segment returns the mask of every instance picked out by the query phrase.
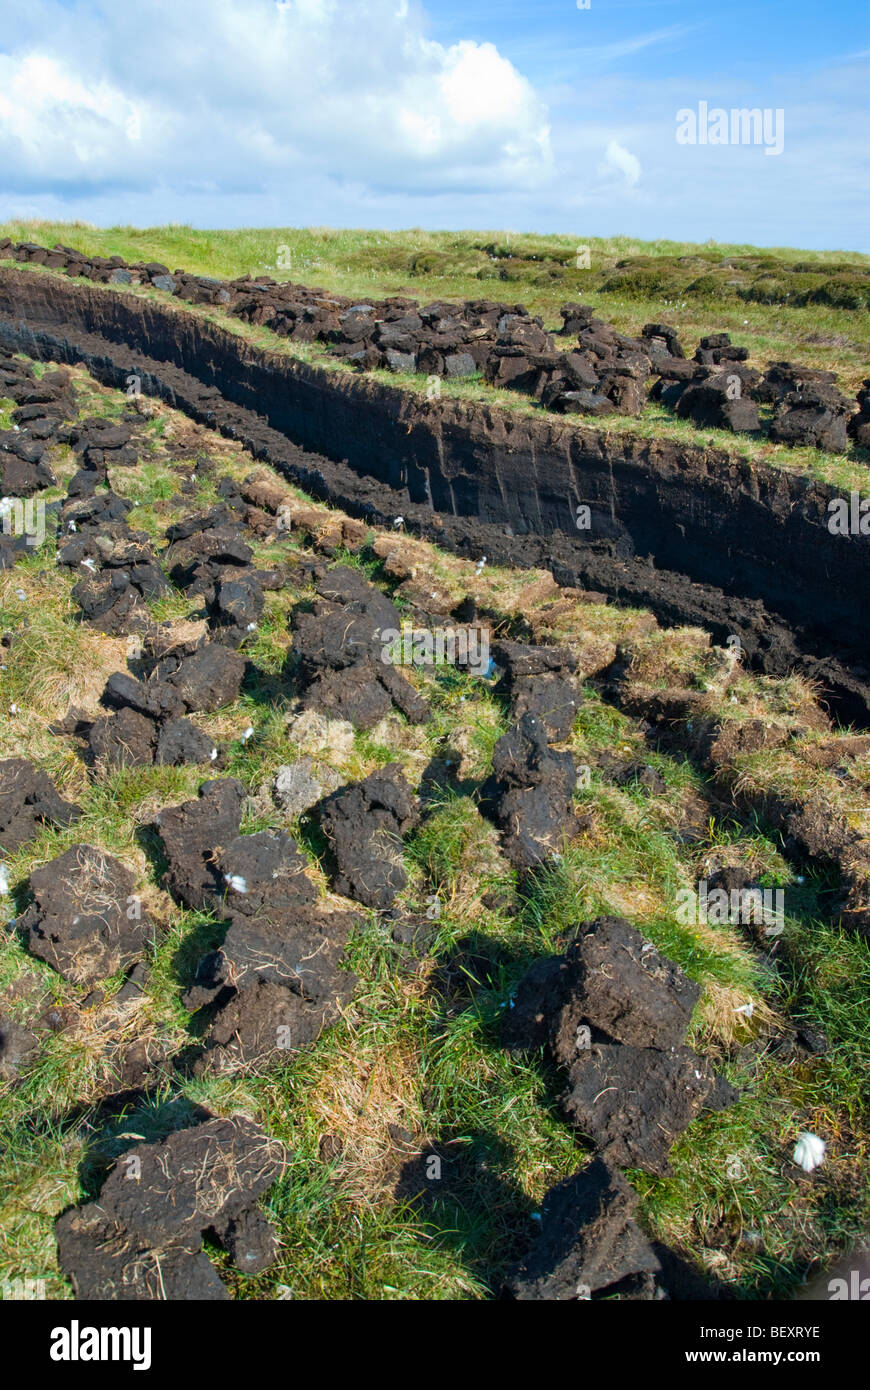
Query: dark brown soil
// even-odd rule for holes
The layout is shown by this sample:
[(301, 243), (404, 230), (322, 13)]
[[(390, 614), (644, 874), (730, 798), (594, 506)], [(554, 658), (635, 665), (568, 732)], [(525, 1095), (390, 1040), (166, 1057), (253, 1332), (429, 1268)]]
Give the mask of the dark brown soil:
[(41, 825), (70, 826), (82, 815), (79, 807), (62, 799), (45, 773), (28, 760), (16, 758), (0, 762), (0, 847), (8, 852), (16, 849), (34, 837)]
[(155, 928), (134, 892), (136, 880), (121, 862), (90, 846), (77, 843), (64, 854), (32, 871), (30, 883), (35, 900), (18, 921), (30, 950), (76, 984), (92, 984), (131, 964), (142, 956), (154, 937)]
[(557, 1062), (567, 1069), (568, 1085), (560, 1100), (564, 1113), (610, 1164), (663, 1174), (669, 1170), (668, 1153), (677, 1137), (704, 1109), (719, 1109), (735, 1102), (737, 1094), (704, 1060), (683, 1043), (700, 990), (677, 965), (660, 956), (653, 945), (623, 919), (610, 917), (580, 925), (565, 954), (536, 960), (521, 981), (504, 1021), (503, 1042), (515, 1051), (548, 1047)]
[[(620, 436), (618, 442), (590, 427), (525, 417), (459, 401), (419, 401), (396, 389), (258, 351), (219, 328), (175, 309), (15, 271), (0, 271), (0, 344), (56, 360), (85, 362), (104, 382), (121, 387), (132, 369), (142, 377), (142, 388), (237, 439), (314, 494), (374, 523), (390, 524), (401, 513), (408, 527), (459, 552), (514, 566), (550, 566), (557, 579), (651, 608), (664, 623), (704, 625), (721, 644), (730, 633), (739, 636), (749, 662), (775, 675), (794, 668), (817, 679), (846, 721), (870, 722), (870, 679), (862, 646), (861, 596), (868, 591), (870, 555), (861, 538), (831, 535), (825, 523), (835, 489), (777, 469), (739, 467), (719, 451)], [(591, 507), (592, 531), (577, 532), (576, 509), (580, 504)]]
[(246, 1275), (259, 1272), (273, 1262), (278, 1248), (272, 1227), (256, 1205), (259, 1197), (281, 1176), (287, 1158), (282, 1146), (245, 1118), (209, 1120), (193, 1128), (175, 1132), (159, 1143), (137, 1145), (121, 1157), (105, 1182), (96, 1202), (65, 1212), (56, 1223), (59, 1263), (72, 1280), (78, 1299), (150, 1300), (228, 1299), (228, 1291), (200, 1246), (206, 1232), (226, 1247), (236, 1267)]
[(401, 863), (400, 837), (416, 826), (420, 818), (419, 804), (410, 791), (398, 764), (390, 764), (359, 783), (346, 786), (323, 800), (314, 810), (328, 841), (336, 863), (333, 885), (335, 891), (366, 906), (383, 909), (391, 907), (397, 894), (406, 886), (407, 877)]
[(661, 1267), (652, 1247), (632, 1217), (638, 1202), (637, 1194), (615, 1169), (598, 1158), (582, 1171), (564, 1180), (546, 1194), (540, 1214), (540, 1233), (536, 1243), (507, 1279), (508, 1289), (513, 1298), (525, 1301), (564, 1301), (586, 1299), (636, 1273), (657, 1273)]

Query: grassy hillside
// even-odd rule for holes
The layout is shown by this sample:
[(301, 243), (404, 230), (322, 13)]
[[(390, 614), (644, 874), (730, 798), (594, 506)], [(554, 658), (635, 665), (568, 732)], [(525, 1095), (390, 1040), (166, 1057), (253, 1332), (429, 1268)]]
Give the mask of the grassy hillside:
[[(803, 251), (795, 248), (759, 249), (746, 245), (530, 235), (502, 231), (434, 232), (412, 229), (395, 232), (314, 228), (202, 230), (180, 225), (141, 229), (126, 227), (98, 229), (85, 224), (26, 221), (0, 225), (0, 234), (49, 246), (59, 241), (90, 253), (164, 262), (170, 266), (217, 277), (269, 273), (277, 279), (321, 285), (348, 295), (407, 293), (424, 299), (488, 297), (520, 302), (555, 325), (561, 303), (579, 298), (594, 305), (623, 331), (635, 331), (647, 320), (667, 317), (689, 341), (716, 327), (729, 331), (760, 356), (787, 356), (799, 348), (801, 361), (835, 367), (850, 385), (870, 369), (870, 257), (856, 253)], [(589, 248), (590, 269), (577, 269), (578, 249)]]
[[(584, 1162), (587, 1151), (558, 1114), (559, 1079), (539, 1057), (513, 1058), (498, 1045), (501, 1013), (529, 960), (556, 948), (562, 931), (597, 913), (623, 913), (703, 986), (690, 1037), (742, 1091), (737, 1106), (700, 1120), (678, 1141), (669, 1178), (634, 1173), (645, 1228), (745, 1298), (787, 1294), (807, 1272), (845, 1248), (870, 1217), (866, 998), (870, 987), (866, 943), (830, 924), (831, 881), (824, 869), (787, 862), (780, 833), (756, 814), (738, 816), (687, 756), (649, 752), (640, 721), (619, 711), (590, 680), (568, 746), (594, 773), (577, 797), (587, 828), (565, 852), (520, 887), (474, 797), (508, 713), (487, 682), (447, 668), (417, 669), (410, 675), (433, 705), (433, 719), (416, 727), (394, 712), (372, 730), (308, 748), (295, 718), (288, 611), (312, 595), (304, 585), (271, 592), (258, 630), (244, 648), (254, 670), (238, 702), (198, 721), (229, 749), (228, 774), (242, 778), (250, 794), (245, 830), (285, 827), (300, 838), (325, 896), (322, 844), (308, 822), (284, 820), (269, 794), (276, 768), (304, 754), (345, 782), (397, 759), (414, 788), (427, 768), (455, 765), (457, 785), (428, 797), (426, 819), (405, 846), (409, 883), (399, 907), (412, 915), (436, 896), (442, 910), (435, 938), (421, 960), (408, 957), (378, 914), (363, 912), (350, 961), (361, 982), (346, 1015), (313, 1046), (267, 1076), (190, 1080), (168, 1076), (114, 1110), (104, 1103), (122, 1089), (130, 1056), (171, 1057), (190, 1040), (191, 1020), (180, 997), (202, 952), (221, 938), (209, 916), (178, 909), (162, 888), (146, 830), (158, 810), (194, 794), (202, 768), (87, 769), (69, 738), (51, 728), (70, 706), (94, 713), (108, 673), (126, 669), (129, 643), (82, 626), (70, 595), (76, 576), (55, 567), (52, 539), (37, 554), (0, 576), (0, 630), (15, 637), (4, 668), (0, 757), (31, 756), (85, 813), (71, 830), (46, 829), (7, 861), (12, 898), (0, 899), (0, 1006), (28, 1026), (53, 1007), (63, 1026), (42, 1035), (39, 1057), (17, 1084), (0, 1084), (0, 1280), (44, 1279), (48, 1297), (69, 1296), (55, 1263), (53, 1218), (97, 1189), (99, 1173), (138, 1137), (161, 1134), (196, 1104), (253, 1115), (293, 1152), (289, 1169), (268, 1200), (282, 1238), (281, 1260), (266, 1274), (249, 1280), (220, 1265), (238, 1298), (427, 1299), (488, 1297), (535, 1234), (533, 1218), (545, 1189)], [(691, 683), (731, 717), (799, 721), (811, 702), (805, 684), (743, 675), (724, 694), (708, 676), (718, 663), (701, 632), (668, 633), (652, 656), (649, 616), (559, 595), (549, 575), (479, 567), (398, 535), (370, 533), (361, 550), (337, 555), (402, 600), (399, 577), (420, 565), (457, 600), (468, 596), (506, 633), (570, 645), (606, 666), (620, 644), (638, 647), (659, 683)], [(117, 1005), (118, 978), (89, 999), (24, 950), (9, 920), (25, 906), (29, 872), (80, 839), (120, 856), (136, 876), (147, 909), (163, 929), (142, 1001)], [(162, 548), (167, 524), (216, 503), (221, 476), (245, 477), (254, 461), (241, 449), (154, 402), (136, 468), (113, 469), (112, 486), (136, 503), (135, 523)], [(680, 925), (675, 895), (714, 859), (752, 864), (763, 884), (788, 890), (779, 970), (773, 971), (741, 928)], [(820, 1133), (829, 1145), (825, 1168), (804, 1179), (789, 1161), (800, 1128)], [(76, 370), (80, 414), (118, 416), (128, 402)], [(255, 563), (266, 566), (320, 544), (311, 521), (279, 544), (255, 542)], [(416, 1197), (406, 1171), (433, 1149), (443, 1156), (446, 1179), (436, 1197)], [(615, 783), (597, 764), (612, 756), (639, 759), (658, 775), (654, 786)], [(198, 605), (179, 592), (150, 604), (154, 619), (180, 624)], [(814, 1057), (788, 1050), (797, 1023), (826, 1033), (828, 1050)], [(51, 454), (60, 497), (77, 464), (71, 450), (58, 445)]]

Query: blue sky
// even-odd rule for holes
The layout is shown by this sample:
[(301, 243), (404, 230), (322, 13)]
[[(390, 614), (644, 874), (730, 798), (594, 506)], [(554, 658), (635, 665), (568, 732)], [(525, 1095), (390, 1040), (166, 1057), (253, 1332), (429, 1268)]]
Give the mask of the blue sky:
[[(703, 3), (699, 0), (589, 0), (588, 10), (571, 0), (467, 0), (135, 0), (27, 0), (0, 0), (7, 9), (0, 32), (0, 217), (47, 216), (139, 225), (181, 220), (202, 226), (289, 225), (469, 227), (561, 233), (747, 242), (870, 251), (868, 104), (870, 52), (866, 10), (844, 0)], [(768, 154), (760, 144), (678, 144), (677, 112), (713, 108), (782, 111), (782, 153)]]
[[(432, 36), (449, 43), (460, 37), (492, 41), (534, 81), (545, 84), (555, 73), (577, 75), (570, 66), (576, 54), (584, 60), (595, 50), (603, 62), (610, 48), (621, 69), (643, 75), (682, 76), (689, 79), (717, 71), (726, 74), (752, 74), (765, 81), (773, 61), (782, 70), (812, 69), (860, 49), (860, 5), (834, 0), (822, 6), (809, 0), (733, 0), (718, 5), (699, 0), (594, 0), (588, 11), (579, 11), (573, 1), (543, 0), (528, 5), (516, 0), (486, 0), (466, 5), (437, 1), (426, 7)], [(659, 56), (650, 56), (651, 46)]]

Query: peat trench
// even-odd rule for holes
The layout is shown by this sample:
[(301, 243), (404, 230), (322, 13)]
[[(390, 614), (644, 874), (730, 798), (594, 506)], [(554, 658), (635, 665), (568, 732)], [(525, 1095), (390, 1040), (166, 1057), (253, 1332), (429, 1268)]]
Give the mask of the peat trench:
[[(425, 400), (364, 377), (334, 372), (259, 349), (201, 317), (112, 290), (91, 290), (45, 274), (0, 269), (0, 344), (39, 359), (84, 364), (104, 384), (122, 388), (133, 373), (144, 391), (235, 439), (313, 495), (373, 524), (390, 525), (400, 516), (407, 529), (458, 553), (510, 566), (550, 568), (559, 583), (599, 591), (620, 602), (649, 607), (663, 623), (703, 626), (719, 644), (736, 634), (749, 664), (774, 676), (795, 670), (818, 681), (830, 711), (844, 722), (870, 725), (870, 683), (863, 608), (870, 585), (870, 551), (864, 537), (831, 535), (826, 523), (834, 488), (776, 469), (738, 464), (721, 451), (658, 440), (608, 439), (600, 430), (455, 400)], [(576, 529), (579, 507), (590, 508), (590, 530)]]

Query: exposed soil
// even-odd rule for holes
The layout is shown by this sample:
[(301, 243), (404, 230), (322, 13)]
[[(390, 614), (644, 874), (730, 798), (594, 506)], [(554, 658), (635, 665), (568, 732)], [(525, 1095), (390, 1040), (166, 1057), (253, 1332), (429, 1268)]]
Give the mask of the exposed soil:
[(92, 984), (131, 964), (143, 955), (147, 945), (153, 941), (155, 929), (135, 892), (135, 878), (121, 862), (86, 844), (76, 844), (59, 857), (33, 871), (29, 882), (35, 900), (20, 919), (19, 927), (32, 953), (47, 961), (76, 984)]
[(418, 824), (420, 817), (418, 800), (412, 795), (398, 765), (389, 765), (360, 783), (343, 788), (323, 800), (315, 810), (336, 862), (333, 884), (335, 891), (370, 907), (384, 909), (391, 907), (397, 894), (405, 887), (407, 880), (401, 861), (400, 842), (402, 836)]
[(382, 632), (400, 629), (401, 617), (395, 606), (357, 571), (337, 566), (316, 583), (323, 601), (315, 603), (313, 610), (298, 608), (293, 618), (294, 648), (304, 682), (303, 706), (334, 718), (345, 719), (360, 729), (372, 728), (395, 705), (413, 723), (423, 723), (429, 716), (428, 706), (396, 669), (383, 660)]
[(660, 956), (653, 945), (622, 918), (603, 918), (580, 926), (565, 955), (537, 960), (521, 982), (505, 1021), (503, 1041), (515, 1050), (549, 1046), (556, 1060), (567, 1069), (568, 1086), (560, 1100), (567, 1119), (592, 1140), (604, 1159), (613, 1164), (662, 1174), (668, 1171), (668, 1152), (678, 1135), (704, 1109), (719, 1109), (736, 1101), (738, 1094), (683, 1042), (700, 992), (680, 968)]
[(316, 902), (318, 891), (306, 872), (306, 861), (292, 837), (284, 833), (238, 834), (245, 790), (234, 778), (204, 783), (197, 800), (161, 811), (157, 825), (169, 865), (166, 886), (186, 906), (207, 907), (230, 924), (221, 948), (205, 956), (184, 1002), (194, 1011), (214, 1003), (218, 1008), (205, 1037), (205, 1052), (193, 1061), (198, 1071), (281, 1064), (287, 1054), (315, 1040), (354, 991), (355, 977), (342, 966), (346, 941), (355, 921), (350, 913), (325, 912)]
[(65, 801), (60, 797), (47, 775), (26, 759), (10, 759), (0, 763), (0, 848), (7, 851), (15, 850), (34, 836), (41, 825), (48, 824), (66, 826), (73, 824), (82, 815), (79, 807)]
[(589, 1135), (604, 1158), (624, 1168), (639, 1168), (662, 1175), (670, 1171), (668, 1152), (680, 1133), (704, 1110), (718, 1110), (737, 1101), (738, 1093), (712, 1071), (707, 1063), (689, 1047), (673, 1047), (667, 1050), (619, 1045), (595, 1045), (574, 1060), (568, 1070), (568, 1087), (561, 1100), (566, 1116), (583, 1133)]
[[(316, 496), (329, 499), (353, 514), (384, 524), (401, 514), (407, 526), (465, 554), (511, 565), (549, 565), (560, 580), (650, 607), (665, 622), (705, 625), (718, 642), (737, 634), (750, 661), (774, 675), (794, 668), (818, 680), (843, 718), (867, 722), (870, 701), (860, 596), (868, 589), (870, 556), (861, 536), (831, 535), (825, 521), (835, 490), (774, 469), (738, 467), (719, 451), (607, 436), (591, 428), (544, 421), (450, 400), (421, 401), (399, 390), (259, 351), (200, 318), (159, 305), (7, 269), (0, 272), (0, 342), (52, 360), (85, 362), (101, 380), (119, 387), (135, 371), (145, 390), (236, 438)], [(580, 505), (591, 507), (591, 530), (578, 533), (575, 516)]]
[(550, 748), (546, 726), (531, 713), (525, 713), (514, 727), (497, 742), (493, 755), (493, 775), (481, 790), (482, 807), (500, 826), (507, 856), (519, 869), (531, 869), (556, 852), (577, 833), (579, 826), (572, 805), (577, 776), (574, 758), (570, 752), (558, 752)]
[(600, 1159), (550, 1190), (542, 1202), (539, 1239), (509, 1278), (508, 1288), (514, 1298), (525, 1301), (567, 1301), (590, 1298), (592, 1294), (605, 1290), (634, 1275), (656, 1275), (661, 1268), (653, 1248), (633, 1219), (638, 1196), (621, 1175)]
[(181, 903), (194, 908), (211, 908), (223, 904), (224, 887), (216, 861), (215, 848), (230, 843), (238, 836), (245, 793), (245, 787), (234, 778), (203, 782), (196, 799), (161, 811), (157, 819), (157, 825), (169, 866), (165, 876), (166, 889)]
[(518, 721), (526, 714), (533, 716), (544, 728), (549, 742), (558, 743), (568, 739), (582, 699), (579, 683), (571, 675), (577, 668), (577, 658), (565, 650), (543, 648), (501, 640), (492, 646), (492, 659), (503, 672), (496, 689), (510, 700), (512, 716)]
[(228, 1291), (200, 1245), (206, 1232), (222, 1244), (238, 1269), (250, 1275), (268, 1267), (276, 1255), (275, 1231), (255, 1203), (282, 1173), (287, 1158), (282, 1147), (246, 1118), (209, 1120), (193, 1128), (179, 1131), (159, 1143), (135, 1145), (119, 1160), (93, 1203), (67, 1211), (56, 1223), (59, 1261), (72, 1280), (78, 1299), (117, 1300), (167, 1299), (172, 1300), (227, 1299)]
[(504, 1040), (509, 1047), (527, 1049), (550, 1045), (557, 1059), (567, 1067), (577, 1059), (577, 1026), (589, 1023), (604, 1040), (641, 1047), (672, 1048), (682, 1043), (700, 993), (699, 987), (671, 962), (661, 957), (653, 945), (622, 918), (602, 918), (577, 928), (576, 938), (562, 956), (544, 958), (531, 967), (518, 989), (505, 1025)]

